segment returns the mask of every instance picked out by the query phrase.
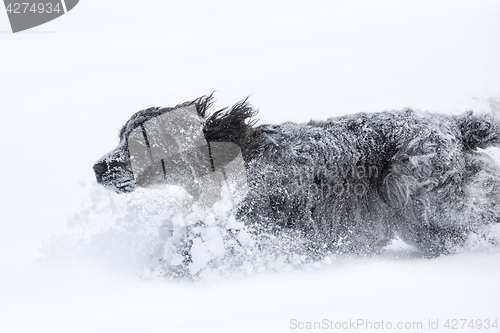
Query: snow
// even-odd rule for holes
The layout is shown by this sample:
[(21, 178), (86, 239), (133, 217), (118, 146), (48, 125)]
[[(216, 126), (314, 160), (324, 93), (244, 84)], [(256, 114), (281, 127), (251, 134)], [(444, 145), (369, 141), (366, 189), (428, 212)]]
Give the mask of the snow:
[[(435, 112), (455, 113), (470, 109), (487, 111), (487, 97), (500, 95), (500, 38), (499, 3), (495, 1), (362, 1), (272, 2), (186, 1), (177, 3), (155, 0), (143, 1), (81, 1), (70, 13), (39, 27), (12, 35), (5, 11), (0, 10), (0, 109), (2, 113), (0, 181), (0, 332), (199, 332), (292, 332), (291, 319), (301, 322), (365, 320), (399, 322), (423, 321), (423, 331), (429, 331), (427, 322), (439, 320), (441, 330), (446, 319), (500, 319), (500, 250), (475, 241), (464, 253), (432, 259), (420, 258), (411, 248), (396, 242), (382, 254), (369, 257), (333, 257), (308, 265), (288, 266), (278, 257), (259, 265), (251, 261), (245, 274), (211, 274), (195, 282), (164, 279), (147, 269), (150, 252), (165, 248), (157, 227), (169, 206), (145, 190), (123, 198), (96, 186), (91, 164), (118, 144), (117, 132), (133, 112), (152, 106), (171, 106), (216, 90), (217, 107), (228, 106), (252, 93), (250, 102), (260, 109), (260, 122), (304, 121), (363, 111), (371, 112), (408, 107)], [(213, 242), (196, 244), (197, 266), (190, 267), (195, 273), (209, 257), (222, 254), (218, 229), (208, 229), (206, 237)], [(128, 209), (128, 220), (119, 214)], [(251, 242), (243, 233), (240, 241)], [(498, 150), (491, 151), (500, 162)]]

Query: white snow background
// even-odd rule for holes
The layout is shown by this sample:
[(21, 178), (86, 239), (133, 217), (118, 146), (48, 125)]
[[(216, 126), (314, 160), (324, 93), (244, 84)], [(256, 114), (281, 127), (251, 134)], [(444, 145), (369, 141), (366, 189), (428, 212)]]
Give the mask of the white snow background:
[[(456, 255), (427, 259), (414, 255), (411, 249), (396, 242), (382, 254), (364, 258), (332, 258), (301, 269), (281, 267), (243, 276), (222, 276), (190, 282), (171, 281), (137, 269), (143, 267), (142, 247), (147, 245), (154, 225), (131, 224), (135, 228), (121, 235), (99, 231), (99, 218), (103, 219), (103, 231), (112, 216), (128, 206), (139, 218), (154, 195), (143, 191), (123, 198), (96, 185), (92, 163), (118, 144), (118, 130), (134, 112), (152, 106), (170, 106), (217, 90), (215, 109), (231, 105), (252, 93), (250, 102), (260, 110), (261, 123), (299, 122), (364, 111), (371, 112), (408, 107), (435, 112), (455, 113), (470, 109), (488, 112), (487, 97), (500, 95), (500, 1), (177, 1), (82, 0), (71, 12), (44, 25), (12, 35), (6, 12), (0, 8), (0, 332), (282, 332), (311, 330), (293, 329), (292, 318), (300, 322), (367, 320), (374, 322), (423, 322), (423, 331), (429, 331), (428, 322), (438, 320), (442, 332), (446, 319), (500, 319), (500, 250), (479, 245)], [(96, 246), (84, 256), (70, 257), (77, 244), (61, 245), (61, 240), (77, 235), (76, 240), (97, 235)], [(86, 228), (81, 219), (92, 219)], [(466, 327), (460, 331), (479, 331)]]

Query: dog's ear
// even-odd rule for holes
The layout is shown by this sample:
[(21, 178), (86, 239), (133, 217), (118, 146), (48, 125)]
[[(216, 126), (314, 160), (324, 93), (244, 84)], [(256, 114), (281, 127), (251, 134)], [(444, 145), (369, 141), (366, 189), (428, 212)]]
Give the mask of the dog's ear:
[(212, 94), (202, 96), (192, 101), (181, 103), (175, 106), (174, 110), (175, 109), (191, 105), (195, 105), (197, 112), (199, 116), (205, 119), (208, 115), (208, 110), (210, 109), (214, 102), (214, 100), (213, 96), (214, 92), (210, 93)]
[(249, 97), (236, 104), (228, 110), (225, 108), (214, 113), (207, 119), (203, 130), (207, 141), (232, 142), (238, 145), (241, 149), (244, 156), (247, 156), (248, 141), (250, 138), (251, 130), (255, 122), (251, 118), (256, 115), (258, 111), (253, 108), (247, 101)]

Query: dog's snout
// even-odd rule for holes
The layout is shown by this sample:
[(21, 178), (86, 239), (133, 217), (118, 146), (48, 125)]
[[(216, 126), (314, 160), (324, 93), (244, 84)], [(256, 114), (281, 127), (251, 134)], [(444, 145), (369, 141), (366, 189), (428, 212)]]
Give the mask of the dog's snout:
[(93, 169), (96, 175), (98, 181), (100, 181), (106, 174), (111, 172), (116, 173), (124, 172), (128, 171), (128, 168), (126, 163), (117, 161), (109, 161), (103, 160), (94, 164)]
[(95, 173), (98, 180), (102, 178), (102, 176), (107, 170), (107, 166), (106, 162), (99, 162), (95, 164), (94, 163), (93, 169)]

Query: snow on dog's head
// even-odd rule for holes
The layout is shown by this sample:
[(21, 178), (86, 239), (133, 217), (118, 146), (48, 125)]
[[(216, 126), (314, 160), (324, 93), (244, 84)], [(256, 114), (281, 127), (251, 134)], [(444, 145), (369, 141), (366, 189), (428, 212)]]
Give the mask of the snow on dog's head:
[(241, 149), (242, 159), (248, 154), (247, 134), (251, 125), (248, 121), (255, 113), (245, 100), (233, 106), (230, 110), (222, 109), (208, 117), (208, 110), (214, 102), (211, 94), (199, 98), (193, 101), (180, 104), (174, 107), (152, 107), (138, 112), (130, 118), (120, 132), (120, 141), (118, 146), (95, 163), (93, 167), (98, 183), (118, 193), (124, 193), (134, 191), (138, 186), (147, 187), (152, 187), (164, 181), (159, 174), (163, 172), (162, 159), (168, 162), (172, 156), (183, 152), (199, 148), (200, 153), (207, 153), (204, 148), (211, 149), (206, 142), (220, 142), (229, 143), (216, 145), (216, 160), (209, 163), (226, 164), (235, 159), (235, 150)]
[(205, 139), (205, 132), (210, 131), (205, 126), (205, 113), (210, 104), (211, 97), (207, 96), (172, 108), (152, 108), (138, 112), (129, 120), (120, 133), (120, 145), (104, 157), (93, 166), (98, 182), (118, 193), (129, 192), (138, 187), (154, 189), (170, 188), (180, 218), (173, 220), (173, 226), (185, 226), (204, 219), (213, 206), (235, 206), (244, 199), (248, 191), (243, 156), (239, 146), (232, 142), (210, 142)]

